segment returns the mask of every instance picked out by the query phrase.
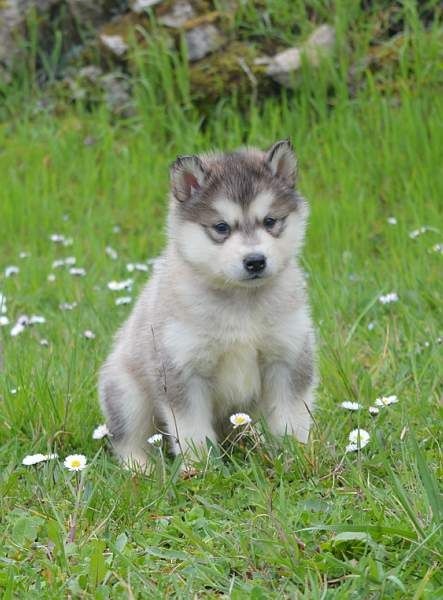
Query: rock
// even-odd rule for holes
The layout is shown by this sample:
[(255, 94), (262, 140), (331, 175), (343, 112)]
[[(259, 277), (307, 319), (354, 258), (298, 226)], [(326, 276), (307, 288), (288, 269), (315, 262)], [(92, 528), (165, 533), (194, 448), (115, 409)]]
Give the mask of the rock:
[(46, 11), (54, 5), (61, 2), (59, 0), (4, 0), (0, 2), (0, 67), (3, 66), (7, 69), (10, 68), (20, 49), (20, 34), (23, 35), (27, 17), (30, 9), (33, 8), (40, 12)]
[(124, 7), (122, 0), (65, 0), (78, 26), (95, 27), (101, 25), (115, 15), (120, 13)]
[(224, 44), (226, 40), (215, 26), (211, 24), (203, 24), (191, 29), (185, 33), (185, 38), (187, 43), (188, 53), (188, 57), (191, 62), (199, 60), (218, 49)]
[(134, 115), (134, 106), (132, 100), (129, 80), (124, 74), (117, 72), (111, 72), (101, 77), (101, 85), (103, 90), (106, 103), (112, 113), (118, 115), (126, 117)]
[(315, 29), (306, 42), (303, 49), (307, 56), (309, 63), (313, 66), (318, 66), (322, 57), (331, 53), (335, 44), (335, 29), (329, 25), (325, 24)]
[(296, 47), (281, 52), (274, 56), (272, 59), (268, 60), (264, 58), (257, 59), (256, 64), (267, 64), (266, 73), (279, 83), (288, 87), (292, 86), (291, 75), (301, 67), (302, 61), (302, 51)]
[(288, 49), (277, 54), (273, 58), (266, 57), (262, 57), (256, 60), (256, 65), (267, 65), (266, 73), (276, 81), (282, 85), (289, 87), (293, 87), (293, 73), (300, 69), (304, 58), (313, 66), (318, 66), (322, 56), (328, 54), (332, 51), (335, 41), (335, 30), (330, 26), (325, 24), (314, 30), (305, 43), (301, 46)]
[(87, 65), (78, 70), (78, 76), (87, 80), (92, 83), (96, 83), (103, 72), (101, 68), (95, 65)]
[(126, 53), (128, 49), (128, 45), (120, 35), (112, 35), (100, 34), (100, 40), (105, 47), (111, 51), (114, 55), (118, 56), (122, 56)]
[(183, 26), (187, 21), (195, 16), (195, 12), (191, 4), (186, 0), (178, 0), (173, 6), (171, 11), (158, 18), (158, 22), (163, 25), (168, 27), (175, 28), (179, 28)]
[(158, 4), (162, 1), (160, 0), (134, 0), (134, 1), (131, 6), (131, 10), (136, 13), (139, 14), (143, 12), (149, 8)]

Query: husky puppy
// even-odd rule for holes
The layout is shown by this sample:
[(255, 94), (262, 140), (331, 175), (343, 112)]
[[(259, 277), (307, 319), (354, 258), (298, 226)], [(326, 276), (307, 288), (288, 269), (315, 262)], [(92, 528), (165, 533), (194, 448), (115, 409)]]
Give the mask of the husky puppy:
[(277, 435), (291, 434), (303, 443), (308, 440), (315, 387), (314, 337), (303, 274), (297, 262), (297, 256), (302, 246), (308, 212), (307, 203), (296, 190), (296, 160), (289, 140), (276, 142), (267, 152), (248, 148), (232, 152), (179, 157), (171, 167), (171, 187), (166, 249), (155, 265), (153, 275), (141, 294), (130, 316), (116, 336), (112, 351), (101, 370), (99, 386), (101, 404), (117, 455), (127, 465), (146, 466), (147, 437), (159, 430), (168, 432), (173, 453), (192, 454), (205, 447), (208, 439), (216, 442), (229, 415), (237, 411), (246, 411), (265, 419), (271, 432)]

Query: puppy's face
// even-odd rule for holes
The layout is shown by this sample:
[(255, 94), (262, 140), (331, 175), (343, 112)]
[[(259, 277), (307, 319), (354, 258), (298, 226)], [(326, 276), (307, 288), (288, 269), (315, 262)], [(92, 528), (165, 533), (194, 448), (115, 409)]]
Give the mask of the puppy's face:
[(266, 153), (250, 149), (228, 154), (219, 154), (178, 158), (171, 169), (172, 191), (172, 206), (170, 222), (170, 235), (174, 238), (181, 256), (193, 267), (218, 286), (234, 286), (253, 287), (263, 285), (284, 269), (302, 245), (306, 223), (307, 205), (294, 189), (296, 168), (296, 160), (289, 141), (278, 142)]

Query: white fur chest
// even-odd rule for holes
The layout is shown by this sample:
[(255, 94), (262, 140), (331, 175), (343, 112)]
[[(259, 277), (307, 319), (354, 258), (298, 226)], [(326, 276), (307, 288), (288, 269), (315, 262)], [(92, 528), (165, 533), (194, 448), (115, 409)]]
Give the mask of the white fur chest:
[(214, 322), (212, 327), (197, 327), (175, 320), (166, 326), (164, 339), (165, 345), (176, 366), (190, 374), (195, 373), (200, 375), (211, 381), (215, 401), (225, 407), (246, 405), (259, 396), (261, 387), (261, 378), (259, 366), (259, 340), (261, 336), (257, 328), (257, 324), (246, 318), (241, 324), (238, 320), (234, 323), (226, 319), (222, 325)]
[(250, 345), (236, 345), (226, 350), (220, 357), (214, 373), (214, 388), (216, 401), (225, 407), (236, 406), (245, 406), (258, 397), (260, 393), (261, 385), (261, 379), (258, 358), (258, 350)]

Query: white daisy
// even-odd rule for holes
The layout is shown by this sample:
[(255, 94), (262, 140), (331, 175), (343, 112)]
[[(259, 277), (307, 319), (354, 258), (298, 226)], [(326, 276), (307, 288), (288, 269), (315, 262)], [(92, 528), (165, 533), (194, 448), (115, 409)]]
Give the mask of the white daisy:
[(46, 460), (44, 454), (38, 453), (39, 454), (29, 455), (25, 456), (22, 461), (22, 465), (29, 466), (37, 464)]
[(387, 304), (391, 303), (396, 302), (399, 300), (398, 294), (396, 292), (392, 292), (385, 295), (381, 295), (379, 298), (379, 302), (382, 304)]
[(109, 435), (110, 435), (110, 433), (106, 424), (101, 424), (95, 428), (92, 435), (93, 439), (97, 439), (95, 440), (101, 439)]
[(46, 321), (45, 317), (38, 315), (32, 315), (29, 319), (28, 323), (29, 325), (42, 324), (46, 323)]
[(58, 259), (52, 262), (52, 268), (61, 268), (66, 266), (73, 267), (76, 263), (76, 257), (72, 256), (69, 256), (63, 259)]
[(346, 453), (353, 452), (358, 450), (358, 448), (357, 444), (351, 443), (347, 445), (346, 445), (345, 449)]
[(409, 233), (409, 237), (412, 239), (415, 239), (424, 233), (428, 231), (428, 227), (427, 226), (423, 226), (419, 228), (414, 230)]
[(73, 243), (73, 239), (69, 237), (66, 237), (62, 234), (54, 233), (56, 234), (51, 234), (49, 238), (52, 242), (56, 244), (60, 244), (66, 247), (72, 245)]
[(249, 425), (252, 421), (251, 417), (248, 414), (244, 413), (236, 413), (230, 416), (230, 421), (235, 429), (240, 426)]
[(349, 443), (346, 447), (346, 452), (351, 452), (355, 451), (364, 447), (368, 444), (370, 439), (370, 435), (367, 431), (363, 429), (358, 428), (351, 431), (349, 435)]
[(7, 326), (10, 322), (7, 316), (3, 315), (0, 315), (0, 326)]
[(29, 252), (23, 251), (19, 253), (19, 258), (21, 259), (25, 259), (30, 257), (32, 255)]
[(130, 296), (122, 296), (124, 297), (120, 297), (115, 300), (115, 303), (117, 306), (124, 305), (131, 303), (132, 299)]
[(12, 395), (16, 395), (18, 391), (19, 388), (12, 388), (10, 391), (10, 392)]
[(135, 263), (135, 270), (143, 272), (148, 272), (149, 270), (149, 268), (147, 264), (141, 263)]
[(128, 280), (118, 281), (112, 281), (107, 284), (108, 289), (112, 291), (114, 291), (131, 290), (133, 285), (133, 279), (126, 279)]
[(370, 406), (368, 410), (371, 415), (375, 415), (379, 414), (380, 410), (377, 406)]
[(65, 239), (63, 235), (55, 233), (56, 234), (51, 234), (49, 237), (50, 241), (51, 241), (54, 243), (62, 243), (64, 240)]
[(111, 247), (110, 246), (106, 246), (105, 251), (106, 255), (113, 260), (116, 260), (118, 257), (118, 253)]
[(47, 339), (43, 338), (41, 340), (40, 338), (39, 344), (44, 347), (48, 347), (49, 345), (49, 341)]
[(432, 250), (433, 252), (443, 254), (443, 243), (437, 243), (432, 246)]
[(147, 272), (149, 271), (149, 268), (147, 264), (141, 263), (129, 263), (125, 266), (129, 273), (130, 272), (138, 271)]
[(113, 225), (112, 231), (114, 234), (118, 234), (121, 233), (121, 226), (119, 225), (115, 225), (114, 227)]
[(375, 401), (375, 406), (381, 407), (385, 407), (395, 403), (398, 403), (399, 401), (398, 397), (396, 395), (392, 395), (390, 396), (377, 398)]
[(6, 300), (6, 296), (0, 292), (0, 314), (5, 314), (7, 311)]
[(55, 281), (56, 279), (56, 278), (55, 274), (51, 273), (47, 275), (47, 281), (51, 283)]
[(39, 454), (29, 455), (25, 456), (22, 461), (22, 465), (29, 466), (37, 464), (41, 462), (44, 462), (50, 460), (55, 459), (59, 456), (56, 453), (48, 454), (47, 455), (38, 453)]
[(86, 330), (83, 332), (83, 336), (87, 339), (95, 339), (96, 336), (95, 333), (90, 330)]
[(69, 302), (64, 302), (59, 305), (60, 310), (65, 311), (72, 310), (77, 306), (77, 302), (67, 303)]
[(80, 471), (87, 467), (87, 459), (84, 455), (78, 454), (73, 454), (75, 455), (70, 455), (66, 457), (64, 461), (64, 465), (68, 470), (73, 471)]
[(74, 276), (81, 277), (85, 276), (86, 274), (86, 270), (83, 268), (76, 267), (72, 267), (69, 269), (69, 273)]
[(368, 331), (370, 331), (374, 330), (375, 326), (375, 322), (372, 322), (368, 323), (367, 327)]
[(159, 433), (158, 433), (149, 437), (147, 441), (150, 445), (157, 446), (161, 446), (163, 441), (163, 435)]
[(26, 315), (21, 315), (17, 320), (16, 324), (13, 327), (10, 331), (10, 335), (14, 337), (22, 333), (29, 324), (29, 317)]
[(387, 218), (387, 223), (391, 225), (396, 225), (397, 223), (397, 219), (394, 217), (392, 216)]
[(6, 267), (4, 273), (6, 278), (13, 276), (19, 273), (20, 270), (19, 267), (18, 267), (14, 265), (11, 265)]
[(357, 402), (348, 401), (344, 401), (339, 405), (343, 408), (348, 410), (355, 411), (360, 410), (362, 407), (362, 405)]

